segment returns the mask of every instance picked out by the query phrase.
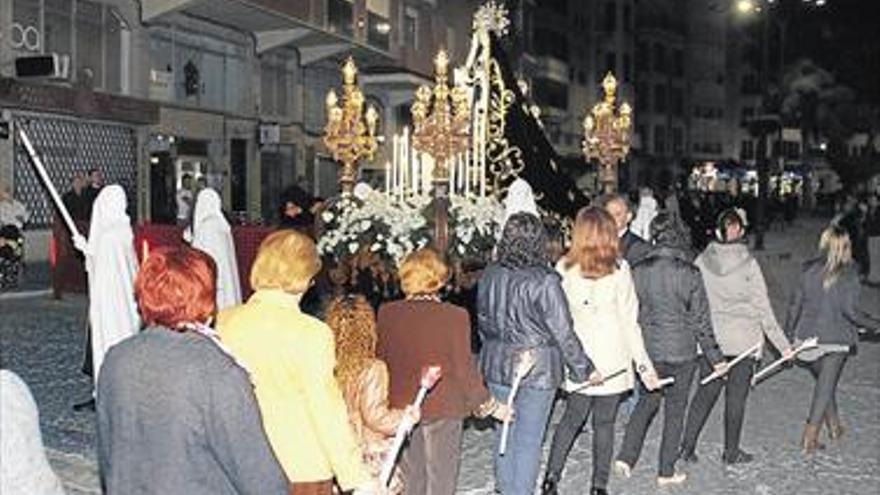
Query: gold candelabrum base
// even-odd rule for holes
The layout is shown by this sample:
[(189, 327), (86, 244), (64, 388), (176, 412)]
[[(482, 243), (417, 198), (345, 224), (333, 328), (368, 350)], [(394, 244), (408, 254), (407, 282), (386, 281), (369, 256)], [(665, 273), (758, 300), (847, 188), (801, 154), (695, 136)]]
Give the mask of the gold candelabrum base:
[(609, 72), (603, 80), (604, 98), (592, 108), (583, 121), (584, 135), (582, 150), (587, 160), (596, 160), (599, 165), (599, 177), (603, 193), (612, 193), (617, 191), (617, 165), (628, 156), (630, 148), (630, 139), (632, 124), (632, 108), (626, 103), (621, 104), (619, 109), (615, 108), (617, 82), (613, 75)]
[(343, 164), (338, 178), (343, 195), (351, 195), (357, 178), (358, 163), (361, 158), (372, 159), (377, 148), (377, 140), (375, 134), (379, 115), (371, 105), (364, 111), (365, 99), (356, 81), (357, 69), (352, 58), (350, 56), (342, 67), (343, 85), (341, 103), (332, 89), (328, 92), (326, 100), (327, 118), (323, 141), (335, 160)]

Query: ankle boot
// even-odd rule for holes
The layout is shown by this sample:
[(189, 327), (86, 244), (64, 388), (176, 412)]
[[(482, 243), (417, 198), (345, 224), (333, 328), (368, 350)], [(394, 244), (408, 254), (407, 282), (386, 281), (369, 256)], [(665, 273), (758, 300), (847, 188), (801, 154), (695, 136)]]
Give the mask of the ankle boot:
[(547, 473), (542, 483), (541, 488), (541, 495), (558, 495), (558, 486), (559, 476), (551, 473)]
[(839, 416), (835, 414), (833, 415), (827, 413), (823, 418), (827, 429), (827, 433), (830, 440), (834, 441), (839, 440), (844, 433), (845, 429), (841, 423)]
[(818, 437), (821, 424), (817, 424), (805, 423), (802, 439), (802, 453), (805, 455), (812, 455), (818, 450), (824, 449), (824, 445), (819, 442)]

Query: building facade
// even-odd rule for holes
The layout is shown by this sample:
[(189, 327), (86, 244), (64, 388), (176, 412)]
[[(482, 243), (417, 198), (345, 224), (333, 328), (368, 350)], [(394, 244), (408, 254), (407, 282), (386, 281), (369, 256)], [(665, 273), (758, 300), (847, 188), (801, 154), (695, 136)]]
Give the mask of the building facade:
[[(478, 3), (469, 1), (403, 0), (15, 0), (0, 2), (0, 106), (2, 120), (30, 131), (59, 190), (66, 191), (74, 175), (98, 167), (109, 182), (121, 182), (129, 192), (133, 216), (141, 221), (174, 222), (176, 192), (185, 174), (221, 190), (227, 210), (239, 221), (275, 223), (281, 190), (295, 183), (318, 196), (335, 195), (337, 167), (321, 144), (327, 90), (341, 86), (340, 63), (352, 55), (360, 69), (360, 82), (368, 102), (380, 111), (380, 137), (387, 140), (409, 122), (409, 107), (414, 89), (433, 80), (433, 53), (445, 46), (454, 63), (461, 63), (468, 48), (472, 14)], [(30, 243), (29, 259), (45, 258), (46, 230), (52, 220), (52, 208), (24, 153), (11, 138), (0, 141), (0, 179), (13, 185), (15, 195), (26, 203), (33, 215), (29, 235), (43, 240)], [(57, 78), (17, 78), (14, 61), (19, 57), (53, 53), (68, 66), (67, 73)], [(363, 164), (365, 178), (385, 160), (380, 152), (373, 164)]]

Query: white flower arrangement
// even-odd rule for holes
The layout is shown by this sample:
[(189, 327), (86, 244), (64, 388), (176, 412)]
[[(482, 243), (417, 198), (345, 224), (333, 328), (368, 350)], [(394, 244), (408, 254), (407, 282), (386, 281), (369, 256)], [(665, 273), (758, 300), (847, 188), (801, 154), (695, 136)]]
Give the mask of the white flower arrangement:
[[(417, 195), (406, 198), (390, 197), (363, 184), (358, 184), (354, 195), (340, 199), (321, 214), (324, 227), (317, 244), (320, 255), (333, 257), (339, 260), (364, 252), (377, 255), (392, 267), (396, 267), (407, 254), (430, 244), (433, 226), (430, 210), (432, 199), (431, 195)], [(502, 205), (494, 198), (451, 196), (449, 208), (449, 242), (447, 255), (450, 260), (487, 259), (494, 246), (503, 210)]]
[(450, 201), (449, 216), (449, 229), (450, 235), (448, 253), (451, 258), (466, 259), (488, 258), (495, 244), (500, 226), (499, 220), (503, 214), (503, 206), (493, 197), (475, 197), (453, 196)]
[(359, 184), (355, 196), (342, 198), (321, 214), (321, 218), (324, 224), (323, 233), (319, 239), (317, 245), (320, 255), (333, 256), (339, 259), (354, 255), (363, 249), (381, 256), (396, 265), (407, 254), (428, 244), (430, 240), (426, 219), (421, 210), (425, 204), (430, 203), (430, 198), (415, 197), (402, 201), (390, 198), (383, 193), (373, 190), (364, 184)]

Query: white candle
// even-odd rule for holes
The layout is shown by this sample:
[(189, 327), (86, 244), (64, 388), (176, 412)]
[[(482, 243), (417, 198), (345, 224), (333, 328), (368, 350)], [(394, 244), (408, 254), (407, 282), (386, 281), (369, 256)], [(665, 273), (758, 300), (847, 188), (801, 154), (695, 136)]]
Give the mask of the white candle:
[(392, 139), (392, 167), (391, 178), (392, 182), (391, 187), (388, 192), (389, 196), (392, 197), (396, 194), (397, 188), (398, 178), (397, 176), (399, 164), (398, 162), (399, 144), (399, 136), (395, 133)]
[(402, 142), (402, 177), (401, 200), (405, 199), (407, 192), (409, 177), (410, 173), (409, 169), (410, 165), (409, 156), (410, 147), (409, 138), (409, 132), (408, 127), (404, 127)]
[(470, 196), (470, 185), (472, 177), (472, 169), (470, 163), (470, 157), (469, 150), (465, 150), (464, 157), (465, 181), (465, 196)]
[(478, 168), (480, 176), (479, 178), (480, 182), (480, 193), (481, 197), (486, 197), (486, 177), (487, 173), (486, 168), (485, 154), (483, 149), (482, 136), (481, 135), (477, 137), (477, 145), (475, 152), (478, 156)]
[(390, 161), (386, 161), (385, 168), (385, 195), (388, 196), (390, 195), (391, 181), (391, 165)]

